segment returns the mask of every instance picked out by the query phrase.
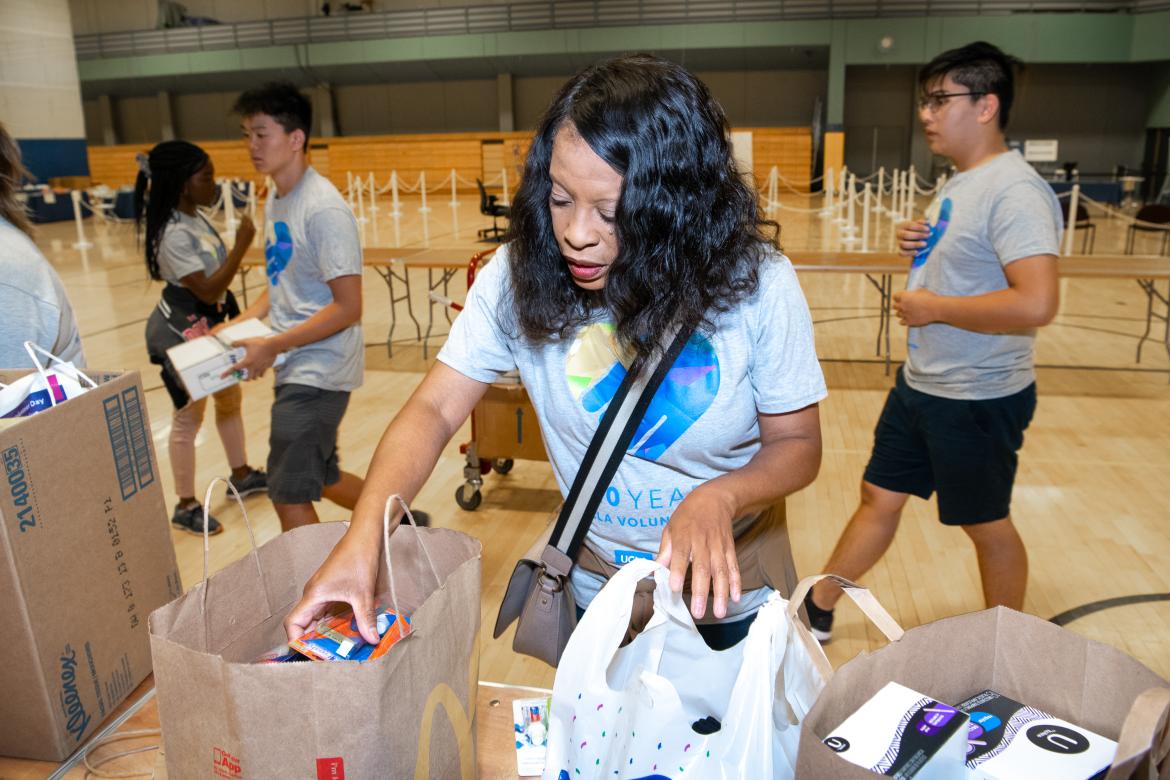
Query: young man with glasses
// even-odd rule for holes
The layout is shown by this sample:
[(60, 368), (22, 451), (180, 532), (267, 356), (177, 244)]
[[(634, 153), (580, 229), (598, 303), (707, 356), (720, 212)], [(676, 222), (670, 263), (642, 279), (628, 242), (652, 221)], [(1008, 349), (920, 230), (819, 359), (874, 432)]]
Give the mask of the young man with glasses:
[[(951, 158), (958, 172), (936, 195), (923, 218), (897, 226), (900, 253), (912, 258), (906, 290), (893, 295), (896, 314), (908, 330), (908, 355), (876, 426), (874, 447), (862, 481), (860, 503), (823, 570), (856, 580), (880, 559), (892, 541), (909, 495), (927, 499), (936, 491), (941, 523), (962, 527), (975, 545), (986, 605), (1022, 609), (1027, 576), (1027, 554), (1010, 516), (1010, 502), (1019, 449), (1036, 404), (1033, 346), (1037, 328), (1050, 322), (1058, 308), (1057, 256), (1062, 226), (1060, 206), (1052, 190), (1018, 153), (1008, 150), (1004, 134), (1013, 100), (1015, 60), (988, 43), (978, 42), (938, 55), (919, 74), (919, 115), (932, 153)], [(822, 580), (804, 600), (815, 635), (827, 642), (840, 588)]]

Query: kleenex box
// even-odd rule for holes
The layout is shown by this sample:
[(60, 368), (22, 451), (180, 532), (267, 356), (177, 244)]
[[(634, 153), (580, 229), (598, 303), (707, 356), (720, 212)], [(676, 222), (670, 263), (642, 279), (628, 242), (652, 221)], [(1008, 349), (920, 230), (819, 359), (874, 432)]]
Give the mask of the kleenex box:
[(822, 741), (843, 759), (879, 774), (899, 778), (916, 778), (920, 780), (966, 780), (967, 716), (955, 708), (894, 682), (889, 682)]
[(1116, 753), (1116, 742), (990, 690), (986, 690), (957, 705), (970, 717), (967, 765), (976, 780), (1014, 780), (1026, 778), (1066, 778), (1070, 780), (1084, 780), (1104, 775)]

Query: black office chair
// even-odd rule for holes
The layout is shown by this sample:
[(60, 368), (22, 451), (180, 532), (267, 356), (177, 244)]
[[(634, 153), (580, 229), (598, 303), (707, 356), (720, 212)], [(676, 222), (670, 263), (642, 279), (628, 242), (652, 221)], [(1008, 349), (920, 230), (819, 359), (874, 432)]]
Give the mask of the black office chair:
[(1131, 223), (1127, 228), (1126, 254), (1133, 254), (1136, 233), (1140, 231), (1161, 234), (1161, 247), (1160, 254), (1167, 254), (1168, 247), (1170, 247), (1170, 206), (1155, 203), (1142, 206), (1135, 216), (1137, 221), (1145, 224)]
[(477, 234), (480, 240), (502, 241), (506, 228), (499, 227), (497, 219), (501, 217), (506, 219), (510, 218), (510, 206), (497, 203), (497, 196), (488, 194), (482, 181), (477, 177), (476, 181), (480, 196), (480, 211), (483, 215), (492, 217), (493, 223), (491, 227), (478, 230)]
[[(1089, 213), (1084, 204), (1078, 202), (1076, 213), (1076, 221), (1074, 230), (1083, 231), (1081, 254), (1091, 254), (1095, 243), (1095, 233), (1096, 225), (1092, 222)], [(1069, 224), (1069, 200), (1061, 199), (1061, 210), (1065, 225)]]

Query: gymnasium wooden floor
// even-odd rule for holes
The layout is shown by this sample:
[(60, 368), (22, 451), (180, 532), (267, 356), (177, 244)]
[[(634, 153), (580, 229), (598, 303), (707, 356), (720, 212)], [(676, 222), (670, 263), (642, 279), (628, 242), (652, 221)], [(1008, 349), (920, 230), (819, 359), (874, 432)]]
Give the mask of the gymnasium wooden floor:
[[(1101, 599), (1170, 592), (1170, 516), (1165, 505), (1170, 474), (1170, 363), (1158, 342), (1147, 344), (1141, 365), (1134, 362), (1134, 348), (1145, 323), (1146, 298), (1133, 281), (1064, 280), (1060, 317), (1042, 332), (1038, 345), (1040, 405), (1024, 446), (1013, 511), (1032, 558), (1026, 610), (1046, 618)], [(874, 354), (878, 296), (862, 274), (803, 274), (801, 280), (816, 322), (817, 344), (831, 392), (822, 406), (824, 460), (817, 482), (788, 501), (796, 562), (802, 574), (816, 573), (853, 509), (874, 426), (891, 380)], [(149, 283), (131, 225), (85, 223), (95, 247), (83, 253), (70, 248), (76, 236), (72, 222), (39, 226), (38, 243), (62, 276), (75, 308), (90, 366), (142, 371), (161, 473), (170, 475), (166, 444), (172, 406), (142, 345), (145, 319), (158, 299), (160, 284)], [(560, 499), (547, 463), (518, 461), (510, 474), (486, 476), (483, 503), (475, 513), (459, 509), (452, 498), (463, 477), (458, 444), (470, 438), (467, 426), (447, 449), (416, 503), (430, 512), (436, 524), (468, 532), (483, 541), (482, 645), (481, 678), (513, 684), (551, 686), (552, 669), (510, 652), (511, 632), (497, 641), (489, 638), (498, 602), (515, 560), (528, 546)], [(893, 549), (864, 581), (905, 627), (982, 607), (974, 556), (964, 533), (938, 525), (932, 503), (911, 499)], [(367, 270), (365, 284), (366, 384), (354, 394), (341, 431), (343, 467), (362, 474), (382, 431), (430, 364), (400, 318), (392, 360), (383, 343), (389, 318), (385, 283)], [(426, 246), (477, 251), (475, 230), (485, 225), (472, 194), (462, 194), (457, 209), (435, 194), (428, 215), (418, 213), (418, 200), (404, 199), (401, 220), (391, 220), (385, 200), (376, 222), (365, 226), (369, 246)], [(1170, 677), (1170, 600), (1107, 608), (1069, 623), (1069, 628), (1128, 651), (1164, 677)], [(268, 379), (245, 385), (245, 410), (250, 462), (265, 464), (272, 386)], [(210, 508), (227, 528), (210, 543), (213, 571), (245, 554), (248, 542), (240, 512), (219, 493)], [(783, 244), (790, 250), (834, 248), (837, 229), (808, 213), (780, 211)], [(883, 642), (849, 604), (840, 609), (836, 639), (826, 649), (835, 665)], [(209, 412), (198, 446), (198, 485), (228, 470)], [(201, 541), (195, 536), (173, 533), (183, 581), (190, 587), (201, 575)], [(260, 542), (273, 538), (280, 530), (270, 502), (254, 495), (246, 503)], [(1097, 253), (1120, 251), (1124, 230), (1120, 223), (1098, 220)], [(414, 271), (415, 311), (426, 314), (425, 271)], [(796, 209), (820, 205), (820, 199), (788, 194), (781, 202)], [(904, 331), (895, 321), (892, 338), (894, 360), (904, 357)], [(319, 507), (324, 521), (345, 520), (343, 509), (325, 503)], [(465, 293), (461, 273), (452, 284), (452, 296), (460, 301)], [(168, 511), (176, 496), (166, 478)], [(250, 285), (263, 284), (262, 274), (252, 273)], [(888, 238), (879, 234), (876, 246), (886, 249)], [(874, 220), (883, 232), (889, 221)]]

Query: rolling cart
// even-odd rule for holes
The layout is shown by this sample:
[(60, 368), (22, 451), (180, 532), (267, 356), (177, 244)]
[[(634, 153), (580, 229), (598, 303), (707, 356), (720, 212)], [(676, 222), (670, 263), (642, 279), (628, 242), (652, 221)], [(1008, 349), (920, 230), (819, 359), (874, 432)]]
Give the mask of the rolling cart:
[[(473, 511), (481, 504), (484, 478), (490, 471), (503, 475), (511, 471), (515, 460), (547, 461), (547, 456), (534, 408), (517, 374), (508, 374), (491, 385), (471, 413), (471, 440), (460, 445), (460, 452), (465, 456), (464, 481), (455, 492), (456, 503), (464, 510)], [(475, 254), (470, 260), (467, 275), (468, 289), (473, 282), (476, 272), (495, 252), (495, 248)], [(462, 310), (463, 306), (433, 292), (432, 299), (457, 311)]]

